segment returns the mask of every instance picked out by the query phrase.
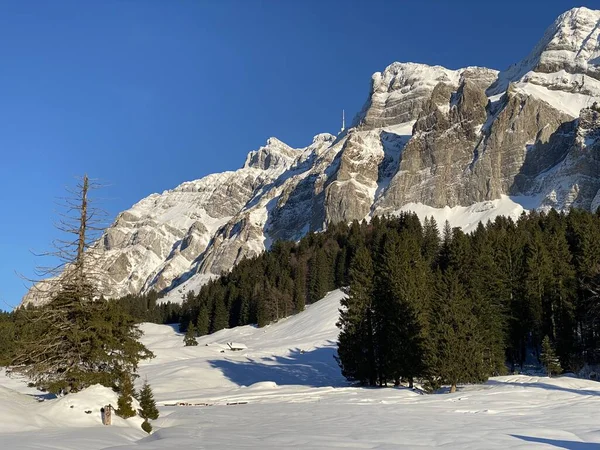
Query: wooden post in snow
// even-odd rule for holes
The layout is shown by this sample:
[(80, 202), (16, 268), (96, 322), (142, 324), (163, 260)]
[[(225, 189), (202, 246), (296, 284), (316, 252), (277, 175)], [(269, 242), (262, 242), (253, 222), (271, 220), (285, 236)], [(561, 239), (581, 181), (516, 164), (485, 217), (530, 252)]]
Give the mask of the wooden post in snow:
[(112, 421), (112, 407), (110, 404), (101, 408), (101, 416), (103, 425), (111, 425)]

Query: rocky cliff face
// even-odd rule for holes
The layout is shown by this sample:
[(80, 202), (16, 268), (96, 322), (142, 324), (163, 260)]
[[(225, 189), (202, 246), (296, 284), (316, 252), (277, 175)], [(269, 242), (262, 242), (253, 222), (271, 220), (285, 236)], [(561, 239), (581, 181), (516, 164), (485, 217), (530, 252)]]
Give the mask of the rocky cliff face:
[[(307, 148), (293, 149), (273, 137), (257, 151), (250, 152), (241, 170), (212, 175), (148, 197), (119, 215), (97, 244), (110, 279), (107, 295), (113, 296), (157, 290), (174, 292), (171, 298), (177, 300), (185, 289), (197, 288), (205, 280), (231, 268), (239, 259), (260, 253), (277, 239), (296, 240), (307, 232), (323, 229), (328, 222), (360, 220), (379, 214), (393, 214), (408, 205), (487, 211), (485, 217), (492, 218), (497, 200), (509, 196), (527, 200), (527, 206), (563, 209), (575, 206), (590, 209), (600, 208), (600, 112), (593, 102), (600, 101), (600, 11), (579, 8), (560, 15), (528, 57), (503, 72), (476, 67), (455, 70), (412, 63), (394, 63), (372, 77), (370, 96), (350, 128), (337, 136), (321, 133)], [(30, 296), (25, 301), (41, 301)]]

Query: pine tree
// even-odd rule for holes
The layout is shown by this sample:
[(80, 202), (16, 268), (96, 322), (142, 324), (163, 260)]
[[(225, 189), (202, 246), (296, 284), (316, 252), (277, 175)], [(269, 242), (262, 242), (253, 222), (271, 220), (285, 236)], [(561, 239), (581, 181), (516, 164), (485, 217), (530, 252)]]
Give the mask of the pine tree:
[(85, 175), (73, 193), (75, 197), (65, 199), (65, 212), (60, 216), (58, 229), (67, 234), (66, 238), (54, 241), (54, 250), (45, 254), (57, 258), (61, 263), (56, 267), (38, 269), (38, 275), (51, 277), (33, 286), (29, 295), (44, 303), (41, 307), (24, 309), (16, 318), (19, 322), (15, 348), (8, 370), (26, 376), (37, 386), (55, 392), (74, 392), (95, 383), (99, 383), (109, 386), (114, 384), (116, 375), (122, 371), (134, 372), (140, 359), (154, 356), (138, 340), (141, 334), (133, 318), (110, 302), (98, 295), (104, 279), (96, 261), (96, 247), (92, 244), (99, 230), (96, 220), (102, 213), (90, 205), (89, 192), (95, 185)]
[(562, 370), (560, 363), (557, 357), (553, 347), (548, 336), (545, 336), (543, 339), (540, 359), (549, 377), (553, 374), (560, 374)]
[(338, 345), (338, 362), (342, 370), (342, 374), (350, 380), (356, 380), (363, 384), (376, 385), (377, 378), (376, 373), (376, 362), (374, 336), (374, 321), (372, 305), (373, 299), (373, 280), (374, 274), (373, 263), (369, 251), (364, 247), (360, 247), (357, 251), (353, 262), (350, 267), (350, 294), (341, 301), (340, 317), (337, 326), (341, 329)]
[[(565, 234), (565, 227), (559, 223), (554, 226), (550, 225), (547, 240), (548, 251), (552, 262), (552, 276), (548, 284), (548, 301), (547, 314), (551, 317), (547, 321), (549, 327), (553, 327), (547, 334), (554, 337), (557, 354), (563, 367), (570, 370), (578, 370), (577, 364), (572, 359), (576, 348), (575, 311), (577, 282), (575, 276), (575, 271)], [(550, 220), (559, 220), (565, 216), (553, 216), (549, 214)]]
[(423, 256), (427, 262), (432, 266), (438, 254), (440, 243), (440, 236), (437, 224), (433, 216), (431, 218), (425, 217), (423, 225), (423, 239), (422, 250)]
[(527, 321), (527, 325), (529, 329), (533, 330), (534, 335), (537, 339), (536, 345), (540, 343), (542, 335), (552, 332), (551, 319), (551, 308), (547, 301), (547, 287), (551, 277), (551, 261), (544, 244), (542, 235), (539, 230), (535, 230), (525, 248), (525, 265), (523, 291), (527, 314), (523, 319)]
[(141, 426), (141, 427), (145, 432), (150, 433), (151, 433), (152, 429), (152, 425), (150, 424), (148, 420), (144, 420), (144, 421)]
[[(202, 336), (207, 335), (209, 331), (210, 321), (208, 306), (203, 302), (201, 306), (200, 305), (197, 321), (197, 335)], [(241, 322), (244, 323), (246, 322)]]
[(377, 272), (377, 288), (375, 292), (376, 342), (380, 379), (380, 384), (385, 384), (388, 378), (393, 379), (398, 385), (401, 378), (407, 378), (412, 388), (413, 379), (425, 374), (427, 354), (427, 323), (425, 313), (428, 303), (428, 294), (429, 284), (427, 278), (427, 265), (422, 259), (420, 246), (414, 233), (404, 230), (399, 235), (394, 231), (386, 237)]
[(310, 261), (309, 294), (310, 302), (313, 303), (323, 298), (327, 293), (329, 286), (328, 281), (331, 268), (327, 265), (327, 256), (324, 249), (320, 248), (317, 248)]
[(187, 329), (186, 333), (184, 337), (184, 342), (185, 346), (197, 346), (198, 344), (196, 337), (197, 337), (196, 329), (193, 323), (194, 322), (190, 322)]
[(304, 310), (306, 301), (306, 266), (303, 260), (299, 260), (297, 264), (295, 271), (294, 284), (294, 308), (296, 312), (300, 312)]
[(342, 287), (346, 285), (346, 277), (347, 267), (346, 269), (347, 261), (347, 252), (346, 247), (342, 247), (340, 251), (337, 254), (335, 268), (335, 287)]
[(228, 324), (228, 316), (227, 309), (224, 302), (223, 298), (216, 298), (215, 301), (213, 313), (212, 318), (212, 323), (211, 332), (215, 332), (227, 328)]
[(481, 382), (486, 380), (488, 376), (484, 364), (484, 345), (477, 319), (472, 312), (472, 304), (456, 273), (451, 270), (439, 277), (435, 299), (432, 311), (432, 324), (436, 353), (434, 360), (433, 373), (443, 381), (451, 386), (450, 392), (455, 392), (458, 383), (471, 382)]
[(469, 260), (469, 269), (465, 280), (463, 276), (469, 294), (474, 300), (473, 311), (478, 320), (478, 325), (484, 340), (485, 349), (484, 360), (487, 373), (494, 376), (505, 374), (506, 370), (506, 347), (507, 335), (506, 331), (508, 306), (508, 298), (502, 296), (505, 292), (502, 285), (500, 270), (493, 256), (494, 252), (488, 232), (481, 223), (471, 237), (471, 256)]
[(155, 420), (159, 418), (159, 412), (156, 405), (151, 388), (146, 379), (142, 388), (139, 393), (139, 399), (140, 409), (138, 410), (140, 417), (144, 418), (147, 422), (148, 419)]
[(134, 393), (133, 382), (130, 374), (126, 372), (122, 372), (120, 377), (119, 386), (119, 394), (117, 406), (117, 414), (121, 417), (125, 419), (133, 417), (136, 413), (132, 405), (132, 400)]

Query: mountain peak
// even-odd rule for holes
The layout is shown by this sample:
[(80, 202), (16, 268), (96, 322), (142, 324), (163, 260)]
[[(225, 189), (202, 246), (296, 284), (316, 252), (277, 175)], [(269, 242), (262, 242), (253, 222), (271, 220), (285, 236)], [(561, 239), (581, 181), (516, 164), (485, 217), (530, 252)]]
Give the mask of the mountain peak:
[(266, 147), (280, 146), (284, 146), (289, 148), (289, 146), (282, 141), (275, 137), (269, 137), (266, 142)]
[(248, 153), (243, 168), (252, 168), (266, 170), (272, 169), (283, 170), (289, 167), (298, 155), (298, 152), (280, 140), (274, 137), (267, 138), (266, 145), (261, 147), (257, 150)]
[[(498, 81), (490, 93), (494, 94), (504, 91), (507, 87), (509, 82), (519, 82), (525, 77), (532, 78), (530, 73), (543, 74), (534, 78), (534, 84), (547, 85), (552, 85), (551, 89), (558, 90), (577, 90), (585, 84), (597, 84), (600, 79), (600, 11), (582, 7), (572, 9), (562, 14), (546, 29), (545, 34), (526, 58), (501, 73)], [(595, 94), (596, 89), (593, 87), (586, 95)], [(572, 79), (574, 75), (580, 78), (577, 80)], [(554, 74), (551, 78), (546, 74)], [(563, 81), (569, 78), (572, 80)]]

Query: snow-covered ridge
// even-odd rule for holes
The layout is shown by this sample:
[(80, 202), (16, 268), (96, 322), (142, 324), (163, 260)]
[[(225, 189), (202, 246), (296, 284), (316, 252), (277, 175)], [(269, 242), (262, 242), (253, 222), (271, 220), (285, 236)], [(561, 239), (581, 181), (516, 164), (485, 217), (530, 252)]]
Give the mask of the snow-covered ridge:
[(550, 26), (534, 50), (522, 61), (503, 72), (481, 67), (468, 67), (455, 70), (422, 64), (394, 62), (372, 77), (370, 95), (350, 128), (335, 136), (327, 133), (317, 134), (306, 148), (293, 148), (276, 138), (269, 138), (264, 146), (248, 154), (241, 168), (182, 183), (174, 189), (150, 195), (119, 215), (98, 244), (104, 253), (102, 265), (110, 277), (108, 297), (155, 290), (169, 293), (167, 299), (178, 302), (187, 291), (199, 289), (207, 280), (229, 270), (243, 258), (258, 255), (278, 239), (297, 240), (310, 231), (319, 231), (330, 222), (361, 220), (380, 214), (391, 214), (411, 208), (423, 215), (432, 215), (442, 224), (447, 217), (453, 225), (468, 229), (499, 214), (517, 215), (526, 209), (553, 207), (563, 209), (575, 206), (592, 209), (600, 204), (600, 141), (596, 138), (600, 120), (591, 106), (600, 99), (600, 50), (598, 24), (600, 12), (578, 7), (562, 15)]

